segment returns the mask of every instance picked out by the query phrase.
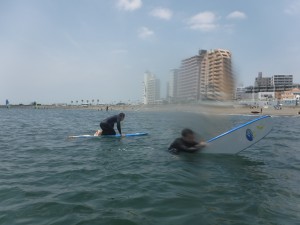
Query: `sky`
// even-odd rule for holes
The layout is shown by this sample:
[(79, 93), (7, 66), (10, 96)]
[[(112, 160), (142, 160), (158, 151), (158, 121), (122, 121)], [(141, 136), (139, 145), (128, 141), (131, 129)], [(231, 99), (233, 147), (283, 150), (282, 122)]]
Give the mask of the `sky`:
[(294, 83), (300, 83), (300, 0), (203, 0), (191, 1), (169, 0), (25, 0), (0, 0), (0, 104), (5, 104), (6, 98), (13, 104), (26, 104), (36, 101), (43, 104), (60, 103), (68, 103), (75, 101), (98, 99), (101, 103), (132, 102), (140, 101), (142, 97), (144, 71), (153, 72), (161, 81), (163, 98), (166, 94), (166, 85), (171, 69), (180, 67), (181, 60), (196, 55), (200, 49), (229, 49), (232, 53), (232, 61), (239, 85), (252, 85), (258, 72), (263, 72), (263, 76), (271, 76), (275, 74), (294, 74)]

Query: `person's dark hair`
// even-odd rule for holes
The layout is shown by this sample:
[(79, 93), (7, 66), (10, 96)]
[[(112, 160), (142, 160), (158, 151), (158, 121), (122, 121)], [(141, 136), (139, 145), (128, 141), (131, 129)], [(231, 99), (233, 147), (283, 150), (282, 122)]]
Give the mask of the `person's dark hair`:
[(193, 135), (194, 133), (191, 129), (185, 128), (187, 129), (183, 129), (181, 133), (182, 137), (185, 137), (189, 135)]
[(125, 118), (125, 114), (124, 113), (120, 113), (119, 116), (123, 118)]

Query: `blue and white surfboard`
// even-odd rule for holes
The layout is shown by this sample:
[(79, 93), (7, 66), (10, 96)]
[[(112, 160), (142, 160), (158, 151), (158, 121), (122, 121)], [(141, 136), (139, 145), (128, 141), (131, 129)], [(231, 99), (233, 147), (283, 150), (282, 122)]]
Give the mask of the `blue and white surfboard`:
[[(81, 135), (73, 136), (69, 136), (69, 138), (119, 138), (122, 136), (119, 134), (115, 134), (117, 135), (104, 135), (100, 136), (88, 135)], [(140, 133), (136, 133), (124, 134), (125, 137), (131, 137), (140, 136), (144, 136), (148, 134), (149, 133), (141, 132)]]
[(208, 145), (200, 151), (204, 153), (227, 154), (236, 154), (245, 149), (256, 143), (269, 134), (273, 126), (272, 120), (271, 116), (266, 115), (255, 119), (234, 128), (211, 139), (207, 141)]

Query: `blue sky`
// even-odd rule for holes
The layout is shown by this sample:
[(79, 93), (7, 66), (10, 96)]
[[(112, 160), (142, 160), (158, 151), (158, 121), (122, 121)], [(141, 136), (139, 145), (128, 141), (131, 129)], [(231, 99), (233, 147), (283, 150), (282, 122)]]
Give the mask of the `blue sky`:
[(66, 102), (84, 99), (85, 100), (98, 99), (102, 102), (141, 100), (143, 75), (147, 69), (161, 79), (163, 97), (170, 69), (178, 68), (182, 59), (196, 55), (199, 49), (213, 49), (220, 48), (229, 49), (232, 53), (234, 66), (239, 82), (245, 85), (251, 85), (258, 72), (262, 71), (265, 76), (276, 74), (294, 74), (294, 82), (300, 82), (300, 0), (254, 0), (250, 1), (232, 0), (202, 0), (194, 1), (154, 0), (65, 0), (0, 0), (0, 104), (5, 104), (5, 98), (16, 104), (37, 101), (43, 103)]

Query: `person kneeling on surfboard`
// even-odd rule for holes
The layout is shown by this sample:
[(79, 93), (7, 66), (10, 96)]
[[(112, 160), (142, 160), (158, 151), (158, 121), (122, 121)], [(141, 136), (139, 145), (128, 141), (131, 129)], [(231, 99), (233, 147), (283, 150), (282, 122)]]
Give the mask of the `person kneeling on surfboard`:
[(192, 130), (188, 129), (183, 129), (181, 133), (182, 137), (175, 139), (173, 143), (171, 144), (169, 148), (168, 148), (170, 152), (175, 153), (179, 153), (180, 151), (192, 153), (197, 151), (206, 146), (205, 142), (202, 142), (202, 141), (199, 143), (195, 141), (195, 134)]
[(116, 133), (114, 129), (114, 124), (117, 123), (117, 128), (120, 134), (121, 135), (122, 135), (121, 128), (121, 124), (120, 122), (124, 120), (125, 116), (125, 114), (124, 113), (120, 113), (120, 114), (112, 116), (107, 118), (102, 121), (101, 120), (100, 126), (102, 130), (101, 135), (116, 135)]

